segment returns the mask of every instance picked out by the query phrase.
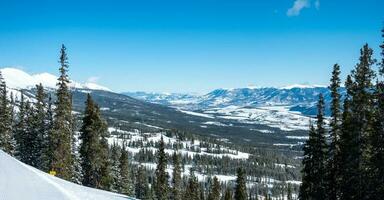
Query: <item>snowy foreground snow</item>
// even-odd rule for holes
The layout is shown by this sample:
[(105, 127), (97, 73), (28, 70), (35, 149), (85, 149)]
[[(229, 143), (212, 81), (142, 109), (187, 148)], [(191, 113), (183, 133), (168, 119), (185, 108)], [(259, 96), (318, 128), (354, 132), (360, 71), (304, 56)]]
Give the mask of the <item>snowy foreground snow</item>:
[(23, 163), (13, 158), (0, 150), (0, 200), (19, 200), (23, 199), (34, 200), (105, 200), (121, 200), (134, 199), (123, 195), (95, 189), (83, 186), (66, 181), (50, 175)]

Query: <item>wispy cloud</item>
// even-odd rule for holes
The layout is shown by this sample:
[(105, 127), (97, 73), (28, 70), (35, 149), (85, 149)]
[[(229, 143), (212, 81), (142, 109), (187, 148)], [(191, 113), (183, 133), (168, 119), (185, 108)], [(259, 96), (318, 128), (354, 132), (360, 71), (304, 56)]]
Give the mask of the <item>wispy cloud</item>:
[(93, 76), (91, 78), (90, 76), (87, 80), (88, 83), (97, 83), (97, 82), (99, 79), (99, 77)]
[[(313, 1), (314, 0), (296, 0), (293, 2), (293, 6), (287, 10), (287, 16), (296, 16), (300, 15), (300, 12), (305, 8), (310, 8)], [(320, 8), (320, 0), (315, 0), (314, 3), (314, 4), (317, 10), (318, 9)]]

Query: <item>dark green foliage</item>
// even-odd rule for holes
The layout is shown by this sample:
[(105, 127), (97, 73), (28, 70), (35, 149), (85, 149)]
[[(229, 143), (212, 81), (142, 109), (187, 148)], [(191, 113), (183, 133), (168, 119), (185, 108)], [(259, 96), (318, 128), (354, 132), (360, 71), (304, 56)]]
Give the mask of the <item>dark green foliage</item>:
[(246, 180), (246, 176), (245, 172), (242, 168), (238, 168), (237, 173), (236, 185), (235, 190), (234, 199), (237, 200), (247, 200), (247, 195)]
[[(382, 78), (376, 85), (376, 93), (375, 91), (376, 104), (374, 114), (374, 121), (373, 125), (374, 133), (372, 134), (371, 141), (372, 146), (370, 159), (369, 164), (370, 164), (369, 173), (370, 195), (370, 199), (384, 199), (384, 137), (384, 82)], [(380, 73), (383, 79), (384, 77), (384, 42), (380, 46), (382, 51), (381, 54), (382, 58), (381, 63)], [(384, 27), (382, 30), (382, 36), (384, 40), (384, 29)]]
[(55, 103), (55, 113), (54, 117), (53, 128), (50, 138), (50, 148), (52, 152), (50, 164), (51, 164), (50, 168), (56, 171), (57, 176), (66, 180), (71, 180), (73, 175), (72, 160), (71, 144), (72, 140), (73, 128), (72, 105), (71, 96), (68, 85), (69, 85), (69, 79), (67, 73), (68, 67), (68, 63), (67, 58), (66, 49), (63, 44), (60, 53), (60, 76), (58, 79), (56, 95), (57, 99)]
[(81, 165), (83, 177), (82, 184), (88, 186), (98, 188), (106, 189), (110, 189), (111, 183), (111, 175), (110, 177), (111, 170), (109, 164), (108, 146), (106, 142), (107, 130), (107, 126), (105, 122), (102, 118), (100, 114), (98, 106), (94, 102), (89, 94), (86, 103), (86, 108), (84, 112), (83, 122), (82, 126), (80, 130), (80, 141), (81, 139), (80, 149)]
[(187, 185), (184, 194), (184, 198), (182, 199), (197, 200), (201, 200), (200, 188), (199, 185), (198, 181), (193, 172), (192, 171), (189, 177)]
[(232, 197), (233, 195), (231, 190), (228, 186), (225, 191), (224, 198), (222, 199), (227, 200), (232, 200), (233, 198)]
[(139, 166), (136, 177), (135, 190), (135, 194), (136, 198), (141, 199), (147, 200), (152, 199), (151, 192), (149, 186), (148, 180), (147, 173), (144, 167), (143, 166)]
[(118, 192), (129, 196), (133, 196), (135, 192), (134, 188), (133, 179), (134, 177), (131, 175), (129, 166), (128, 161), (128, 153), (126, 149), (124, 147), (121, 152), (121, 155), (119, 161), (120, 165), (119, 166), (120, 177), (118, 183)]
[(173, 166), (172, 183), (172, 199), (175, 200), (181, 200), (182, 198), (182, 186), (181, 171), (180, 160), (180, 156), (175, 152), (173, 155), (172, 159), (173, 161)]
[(287, 200), (293, 200), (292, 193), (292, 187), (290, 183), (287, 185)]
[(156, 196), (158, 200), (163, 200), (168, 199), (168, 193), (169, 189), (168, 182), (168, 175), (166, 171), (167, 165), (167, 157), (164, 150), (165, 150), (165, 145), (163, 139), (163, 137), (161, 137), (160, 144), (157, 154), (157, 164), (156, 173), (155, 190)]
[(348, 110), (345, 110), (347, 118), (343, 122), (347, 126), (345, 131), (347, 135), (346, 146), (344, 154), (346, 158), (343, 162), (344, 173), (342, 178), (343, 190), (341, 195), (342, 199), (363, 199), (368, 197), (369, 188), (365, 187), (369, 185), (366, 181), (368, 180), (366, 170), (368, 166), (369, 153), (370, 149), (369, 138), (372, 134), (372, 128), (374, 104), (372, 79), (376, 76), (371, 66), (376, 62), (372, 57), (373, 51), (365, 44), (361, 51), (361, 55), (358, 63), (352, 73), (350, 80), (347, 80), (346, 86), (348, 94), (350, 98), (348, 104)]
[(14, 143), (13, 141), (14, 139), (12, 131), (12, 108), (10, 104), (9, 100), (7, 96), (7, 88), (1, 73), (0, 71), (0, 149), (1, 149), (7, 153), (12, 155), (14, 152)]
[(221, 196), (220, 194), (221, 188), (220, 184), (216, 176), (214, 176), (213, 181), (211, 185), (210, 190), (208, 197), (208, 200), (220, 200), (220, 196)]
[(303, 149), (304, 151), (303, 168), (302, 172), (303, 174), (302, 183), (299, 195), (300, 199), (325, 199), (326, 187), (326, 179), (324, 176), (326, 170), (325, 166), (326, 162), (327, 149), (325, 137), (324, 120), (323, 113), (324, 115), (324, 101), (322, 95), (320, 95), (319, 98), (318, 106), (317, 125), (315, 130), (312, 124), (310, 125), (309, 138), (305, 145)]
[(332, 99), (331, 104), (331, 108), (330, 135), (330, 143), (328, 152), (327, 171), (327, 199), (332, 200), (337, 200), (338, 196), (339, 186), (338, 187), (339, 181), (338, 175), (340, 163), (340, 153), (339, 140), (341, 133), (341, 101), (340, 103), (341, 96), (339, 92), (340, 88), (341, 81), (339, 75), (340, 77), (340, 67), (337, 63), (333, 67), (331, 82), (329, 88), (331, 91), (331, 95)]

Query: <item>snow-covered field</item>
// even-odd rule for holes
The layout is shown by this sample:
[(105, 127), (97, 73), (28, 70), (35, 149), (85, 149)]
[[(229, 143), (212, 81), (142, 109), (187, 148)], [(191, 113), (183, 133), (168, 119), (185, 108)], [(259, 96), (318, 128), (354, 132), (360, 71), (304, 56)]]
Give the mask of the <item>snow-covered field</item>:
[(0, 150), (0, 199), (9, 200), (84, 200), (120, 200), (134, 199), (123, 195), (95, 189), (72, 183), (50, 175), (25, 164), (24, 164), (8, 155)]
[(203, 125), (229, 126), (223, 123), (212, 120), (216, 118), (216, 119), (220, 120), (218, 118), (237, 121), (241, 123), (254, 124), (261, 124), (280, 129), (285, 131), (302, 130), (307, 130), (309, 126), (310, 117), (304, 116), (297, 112), (289, 111), (290, 106), (266, 106), (254, 108), (250, 108), (235, 106), (229, 106), (225, 107), (212, 108), (205, 110), (201, 113), (188, 111), (181, 111), (187, 114), (209, 118), (211, 119)]
[[(171, 144), (178, 143), (182, 144), (183, 148), (178, 150), (176, 152), (184, 156), (193, 157), (197, 155), (204, 156), (209, 156), (221, 158), (224, 157), (228, 157), (232, 159), (249, 159), (250, 154), (222, 147), (221, 150), (228, 152), (219, 154), (215, 153), (209, 153), (206, 148), (200, 148), (200, 140), (188, 141), (180, 141), (174, 138), (168, 137), (163, 132), (155, 133), (140, 133), (137, 131), (125, 131), (111, 127), (109, 127), (108, 130), (111, 133), (116, 132), (114, 133), (124, 134), (126, 138), (124, 139), (119, 138), (119, 135), (113, 135), (109, 139), (110, 144), (116, 143), (122, 145), (123, 142), (128, 143), (134, 141), (143, 141), (143, 145), (145, 146), (147, 143), (152, 142), (154, 143), (160, 141), (162, 136), (165, 144)], [(157, 149), (153, 147), (137, 147), (138, 148), (127, 147), (127, 150), (133, 154), (137, 153), (142, 149), (150, 150), (156, 153)], [(165, 152), (171, 156), (176, 150), (172, 149), (165, 149)]]

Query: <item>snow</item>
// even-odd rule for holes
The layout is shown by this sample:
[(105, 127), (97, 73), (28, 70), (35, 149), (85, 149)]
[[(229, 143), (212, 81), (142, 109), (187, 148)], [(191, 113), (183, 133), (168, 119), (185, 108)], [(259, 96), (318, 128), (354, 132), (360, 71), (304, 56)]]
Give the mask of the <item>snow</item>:
[(207, 113), (214, 114), (218, 118), (236, 120), (242, 123), (255, 124), (262, 124), (267, 125), (274, 128), (278, 128), (285, 131), (302, 130), (308, 130), (310, 118), (302, 115), (296, 112), (289, 111), (290, 107), (288, 106), (265, 106), (254, 108), (250, 108), (235, 106), (228, 106), (221, 108), (213, 108), (204, 112)]
[(286, 136), (286, 138), (291, 139), (306, 140), (310, 139), (309, 138), (309, 136)]
[[(12, 68), (4, 68), (0, 69), (6, 83), (9, 88), (18, 89), (32, 88), (41, 83), (44, 87), (49, 88), (56, 88), (57, 78), (56, 76), (48, 73), (33, 74), (31, 75), (20, 69)], [(82, 84), (71, 80), (69, 85), (74, 88), (83, 89), (98, 90), (111, 91), (110, 89), (104, 86), (101, 86), (95, 83), (90, 83), (90, 82)]]
[(186, 111), (178, 109), (178, 111), (179, 111), (186, 114), (197, 116), (202, 117), (209, 118), (213, 119), (214, 117), (210, 115), (201, 113), (194, 112), (190, 111)]
[(111, 91), (110, 89), (104, 86), (99, 85), (95, 83), (86, 83), (84, 84), (84, 88), (85, 88), (93, 90), (98, 90)]
[(24, 199), (33, 200), (49, 199), (62, 200), (114, 200), (133, 199), (126, 196), (110, 192), (95, 189), (72, 183), (50, 175), (34, 168), (28, 165), (24, 164), (8, 155), (2, 151), (0, 151), (0, 189), (1, 199), (12, 200)]
[(288, 89), (299, 88), (313, 88), (322, 87), (326, 87), (328, 86), (320, 85), (316, 85), (300, 84), (292, 84), (294, 85), (290, 85), (279, 88), (282, 89), (286, 89), (290, 90)]

